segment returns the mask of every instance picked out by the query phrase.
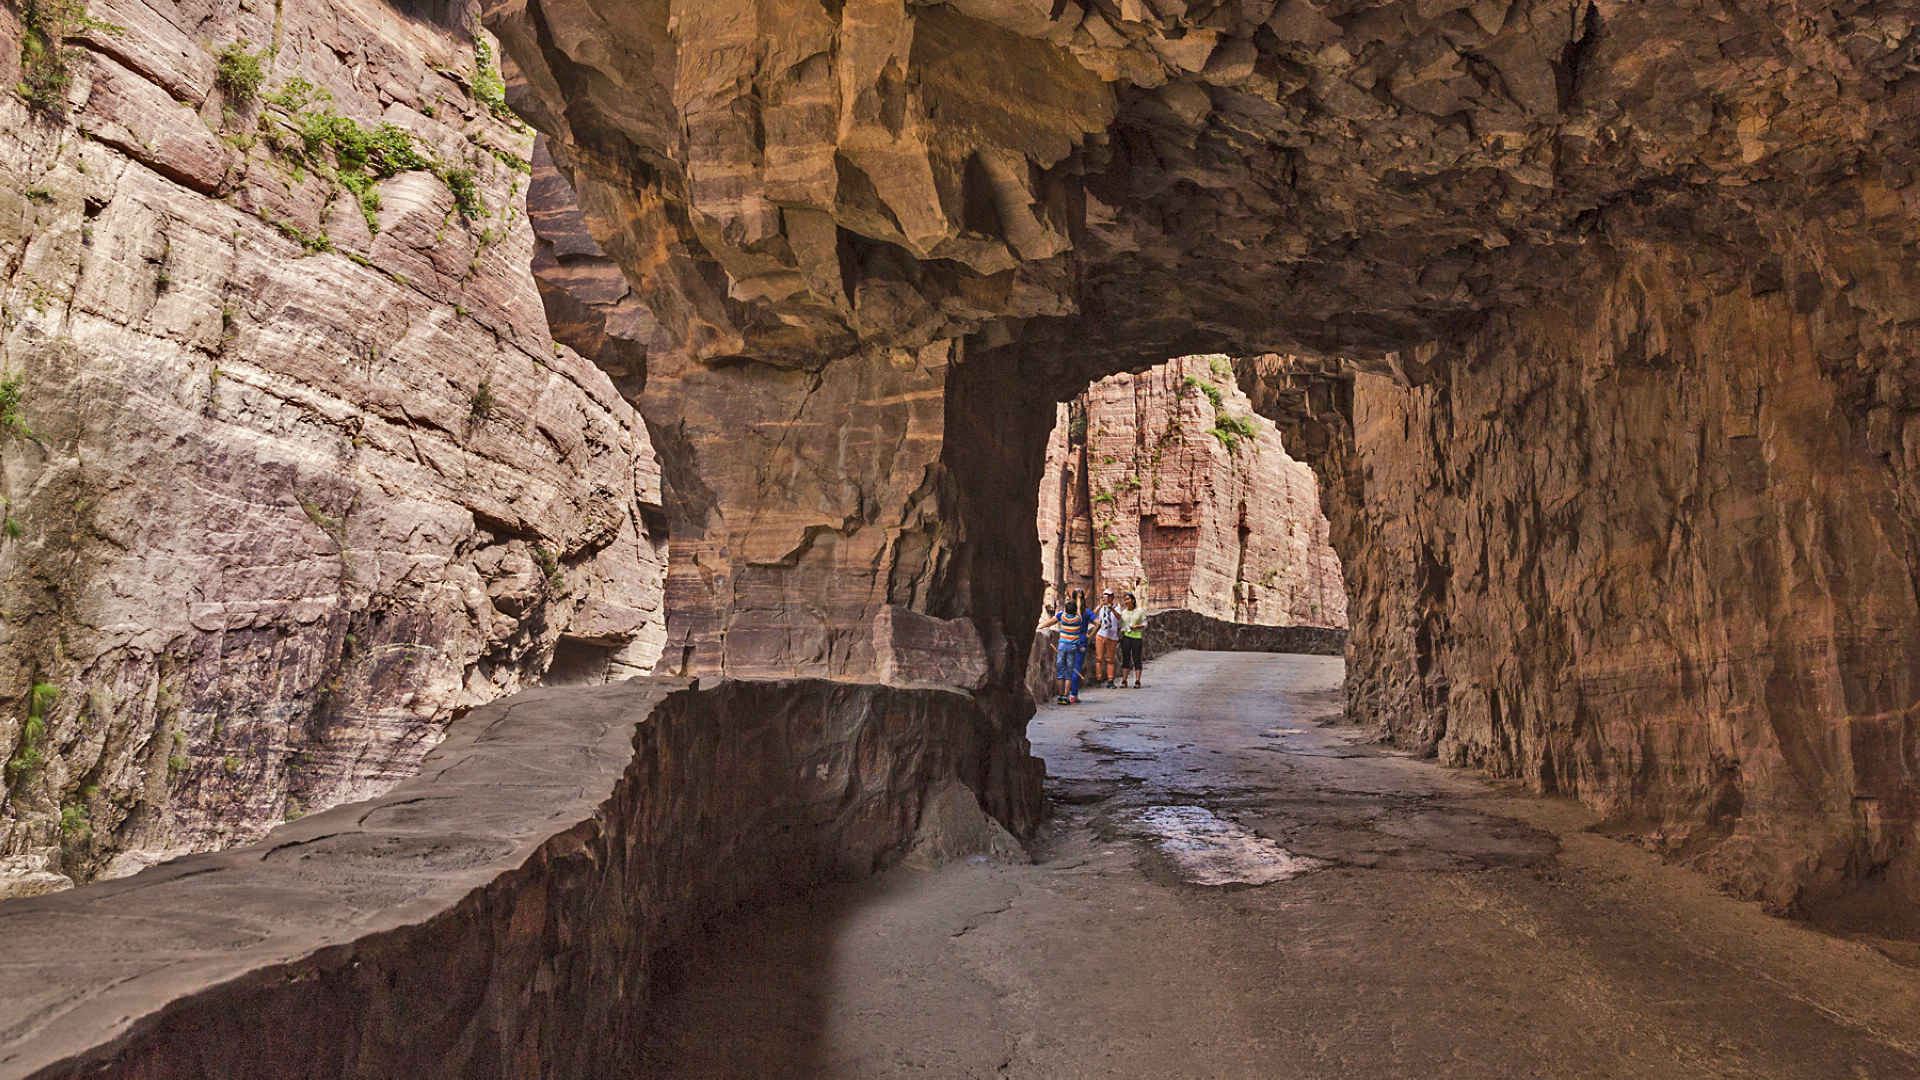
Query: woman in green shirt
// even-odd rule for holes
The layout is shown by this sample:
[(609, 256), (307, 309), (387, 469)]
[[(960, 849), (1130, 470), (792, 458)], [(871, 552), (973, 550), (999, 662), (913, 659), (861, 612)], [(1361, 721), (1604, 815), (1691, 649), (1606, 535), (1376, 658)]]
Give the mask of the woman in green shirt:
[(1133, 593), (1126, 593), (1125, 606), (1120, 616), (1121, 629), (1120, 646), (1120, 685), (1125, 688), (1127, 672), (1131, 671), (1134, 677), (1133, 688), (1140, 688), (1143, 665), (1144, 628), (1148, 615)]

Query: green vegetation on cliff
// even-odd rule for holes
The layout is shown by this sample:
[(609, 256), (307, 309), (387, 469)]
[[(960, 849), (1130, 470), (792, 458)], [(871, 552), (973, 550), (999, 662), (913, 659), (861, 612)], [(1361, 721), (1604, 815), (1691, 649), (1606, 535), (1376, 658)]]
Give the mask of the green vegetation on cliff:
[[(1186, 389), (1199, 392), (1207, 398), (1215, 410), (1215, 421), (1207, 433), (1217, 438), (1230, 453), (1236, 451), (1241, 440), (1254, 438), (1255, 429), (1247, 419), (1227, 412), (1223, 390), (1211, 381), (1189, 374), (1184, 377), (1183, 385)], [(1218, 375), (1229, 374), (1231, 370), (1221, 358), (1215, 358), (1211, 369)], [(1224, 373), (1221, 367), (1228, 367)]]
[(6, 765), (6, 779), (9, 785), (16, 787), (32, 778), (46, 762), (42, 746), (45, 736), (47, 715), (58, 696), (58, 687), (48, 683), (35, 683), (28, 694), (28, 713), (19, 735), (15, 750)]
[(249, 42), (243, 39), (226, 45), (218, 54), (216, 66), (216, 83), (227, 96), (229, 101), (236, 106), (250, 103), (256, 96), (265, 76), (262, 61), (268, 56), (264, 51), (257, 53), (248, 51)]
[(23, 404), (25, 393), (24, 377), (17, 373), (0, 374), (0, 434), (11, 438), (30, 439), (32, 434), (24, 419)]

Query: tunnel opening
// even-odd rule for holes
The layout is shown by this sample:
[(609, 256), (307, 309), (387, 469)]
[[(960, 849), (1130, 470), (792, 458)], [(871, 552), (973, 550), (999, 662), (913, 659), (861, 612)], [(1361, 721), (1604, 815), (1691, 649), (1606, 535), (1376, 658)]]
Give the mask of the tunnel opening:
[(1063, 590), (1077, 589), (1096, 597), (1106, 588), (1131, 590), (1151, 609), (1184, 609), (1228, 622), (1346, 628), (1346, 598), (1313, 470), (1289, 453), (1277, 425), (1257, 413), (1235, 379), (1232, 360), (1221, 354), (1175, 358), (1144, 372), (1108, 375), (1059, 407), (1046, 447), (1036, 523), (1043, 549), (1044, 604), (1056, 604)]
[[(1123, 34), (1081, 5), (905, 8), (873, 62), (810, 61), (769, 77), (794, 98), (763, 94), (759, 74), (657, 26), (622, 31), (648, 49), (740, 76), (689, 128), (638, 121), (619, 102), (645, 99), (664, 117), (689, 104), (646, 68), (609, 72), (542, 26), (550, 5), (499, 9), (488, 21), (527, 76), (524, 102), (605, 250), (649, 308), (645, 412), (677, 497), (669, 653), (687, 674), (935, 680), (976, 691), (1001, 721), (999, 779), (1018, 777), (1023, 704), (1015, 693), (1045, 597), (1031, 584), (1070, 553), (1032, 530), (1054, 405), (1096, 378), (1206, 351), (1243, 357), (1234, 379), (1316, 474), (1350, 602), (1348, 707), (1417, 752), (1575, 797), (1628, 832), (1778, 911), (1804, 913), (1876, 874), (1920, 894), (1914, 746), (1920, 671), (1911, 379), (1912, 147), (1867, 133), (1902, 129), (1908, 98), (1884, 90), (1906, 61), (1859, 4), (1817, 26), (1750, 4), (1698, 23), (1637, 5), (1393, 5), (1391, 16), (1344, 4), (1290, 3), (1260, 15), (1139, 12)], [(831, 85), (861, 90), (834, 124), (795, 125), (782, 109)], [(823, 58), (867, 24), (822, 17), (799, 31)], [(963, 664), (934, 665), (932, 642), (965, 643)], [(996, 813), (1033, 803), (1003, 790)], [(1875, 125), (1832, 124), (1864, 108)]]
[(569, 636), (562, 636), (555, 645), (553, 656), (541, 684), (545, 686), (567, 686), (603, 684), (609, 681), (613, 659), (620, 647)]
[[(1042, 632), (1035, 641), (1026, 684), (1035, 701), (1051, 701), (1057, 695), (1052, 618), (1064, 600), (1078, 595), (1094, 610), (1111, 597), (1123, 609), (1131, 598), (1154, 628), (1139, 632), (1141, 654), (1157, 656), (1177, 648), (1339, 652), (1347, 629), (1345, 590), (1312, 470), (1288, 454), (1276, 424), (1254, 412), (1225, 354), (1178, 357), (1144, 371), (1106, 376), (1059, 405), (1046, 446), (1035, 523), (1041, 546)], [(1088, 656), (1085, 682), (1112, 683), (1117, 657)]]

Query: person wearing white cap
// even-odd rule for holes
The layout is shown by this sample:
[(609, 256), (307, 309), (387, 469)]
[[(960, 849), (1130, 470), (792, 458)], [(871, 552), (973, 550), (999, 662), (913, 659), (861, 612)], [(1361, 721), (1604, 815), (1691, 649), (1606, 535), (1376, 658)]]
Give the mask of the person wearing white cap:
[(1103, 590), (1101, 604), (1095, 613), (1096, 634), (1094, 643), (1095, 677), (1099, 684), (1112, 689), (1118, 674), (1117, 661), (1120, 633), (1120, 615), (1114, 603), (1114, 596), (1112, 588)]

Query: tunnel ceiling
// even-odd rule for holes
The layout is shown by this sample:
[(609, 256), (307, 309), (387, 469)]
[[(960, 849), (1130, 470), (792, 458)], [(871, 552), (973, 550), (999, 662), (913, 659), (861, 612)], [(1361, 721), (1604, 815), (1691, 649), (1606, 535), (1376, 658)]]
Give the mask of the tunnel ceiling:
[[(1052, 333), (1076, 379), (1194, 349), (1339, 352), (1371, 358), (1438, 339), (1483, 312), (1541, 303), (1607, 251), (1675, 239), (1700, 263), (1761, 287), (1786, 285), (1773, 250), (1806, 250), (1829, 281), (1856, 277), (1854, 249), (1905, 229), (1905, 196), (1915, 157), (1910, 117), (1920, 105), (1913, 16), (1884, 3), (1616, 2), (1265, 0), (974, 0), (902, 6), (899, 0), (709, 0), (593, 6), (580, 0), (526, 0), (491, 13), (530, 86), (517, 104), (551, 134), (590, 214), (664, 325), (654, 352), (808, 365), (866, 347), (908, 347), (985, 330), (985, 343)], [(1884, 286), (1859, 297), (1897, 319), (1904, 289)]]

